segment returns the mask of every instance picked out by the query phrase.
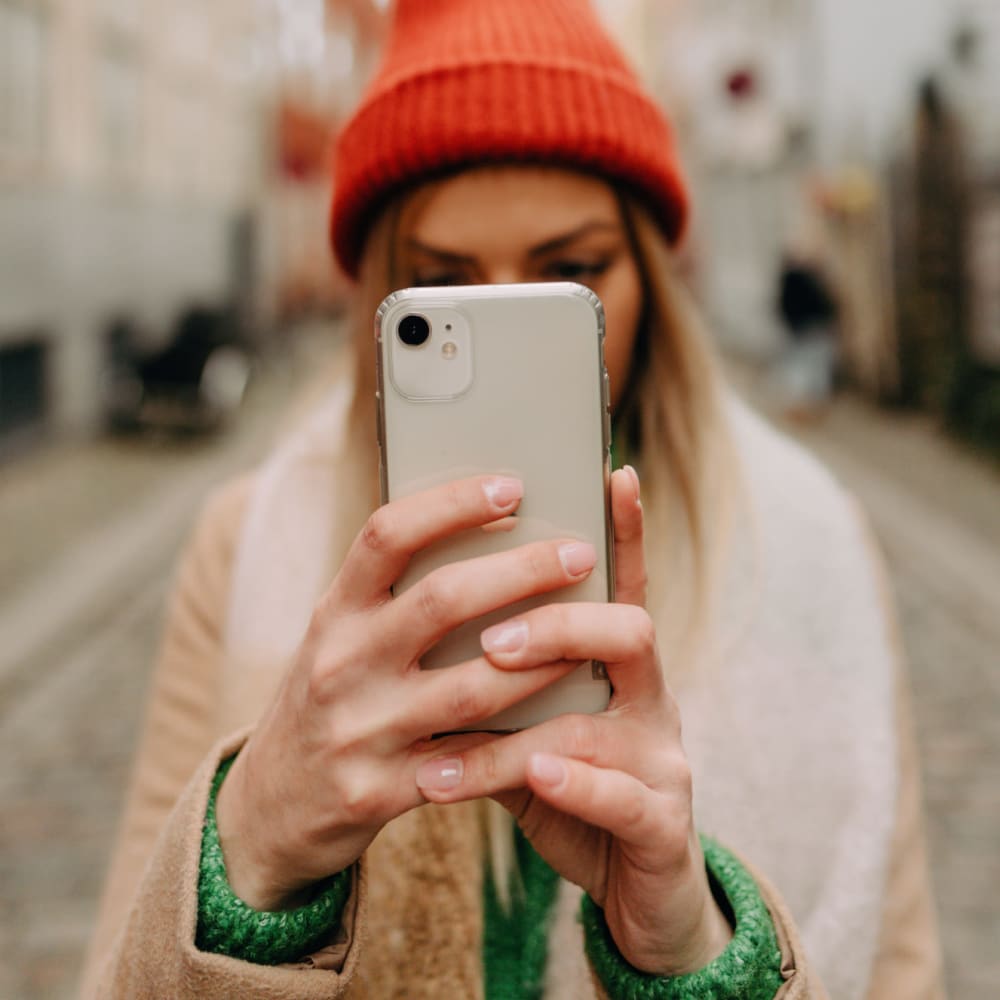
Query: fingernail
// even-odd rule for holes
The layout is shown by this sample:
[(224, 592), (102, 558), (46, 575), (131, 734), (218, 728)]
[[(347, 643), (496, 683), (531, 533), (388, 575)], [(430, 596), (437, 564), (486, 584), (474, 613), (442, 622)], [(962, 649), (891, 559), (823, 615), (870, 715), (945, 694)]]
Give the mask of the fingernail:
[(453, 789), (461, 783), (463, 775), (463, 765), (460, 758), (445, 758), (427, 761), (419, 766), (416, 772), (416, 783), (419, 788), (435, 791), (445, 791)]
[(523, 484), (520, 480), (510, 477), (496, 477), (486, 481), (483, 486), (484, 492), (491, 504), (502, 511), (509, 508), (523, 497)]
[(641, 491), (639, 478), (637, 472), (633, 466), (629, 465), (625, 465), (624, 468), (628, 473), (632, 481), (636, 503), (640, 502)]
[(571, 576), (580, 576), (592, 569), (596, 562), (596, 551), (591, 544), (584, 542), (574, 542), (562, 545), (559, 549), (559, 557), (566, 572)]
[(549, 754), (535, 753), (530, 758), (529, 768), (531, 775), (541, 782), (552, 787), (562, 784), (566, 776), (566, 769), (559, 759)]
[(481, 644), (484, 651), (499, 653), (513, 652), (524, 646), (527, 640), (529, 630), (526, 621), (502, 623), (484, 630), (481, 635)]

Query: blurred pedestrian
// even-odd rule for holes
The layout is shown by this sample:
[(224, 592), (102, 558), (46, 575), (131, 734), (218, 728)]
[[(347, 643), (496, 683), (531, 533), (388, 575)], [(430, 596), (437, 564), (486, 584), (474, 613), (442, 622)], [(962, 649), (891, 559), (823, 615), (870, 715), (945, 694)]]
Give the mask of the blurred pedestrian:
[[(122, 831), (86, 971), (86, 997), (823, 997), (935, 997), (940, 973), (920, 825), (918, 784), (889, 609), (875, 554), (855, 505), (822, 469), (737, 403), (722, 383), (696, 318), (671, 273), (670, 249), (680, 239), (689, 205), (668, 126), (582, 0), (398, 0), (381, 70), (339, 140), (331, 233), (340, 264), (357, 279), (354, 369), (265, 465), (212, 498), (181, 565)], [(433, 675), (415, 667), (442, 630), (587, 575), (594, 560), (578, 548), (564, 566), (557, 541), (442, 569), (395, 600), (389, 589), (411, 556), (434, 540), (515, 512), (524, 487), (500, 476), (463, 480), (377, 509), (372, 312), (387, 292), (405, 285), (558, 280), (584, 281), (604, 300), (617, 451), (632, 463), (611, 478), (618, 604), (547, 606), (483, 636), (484, 657)], [(427, 737), (484, 718), (562, 675), (566, 661), (604, 660), (615, 688), (609, 710), (594, 717), (565, 716), (511, 736)]]
[(777, 306), (786, 338), (778, 362), (775, 374), (777, 392), (785, 414), (793, 419), (810, 420), (822, 416), (832, 396), (837, 355), (836, 329), (837, 309), (821, 268), (814, 256), (800, 247), (792, 247), (786, 254), (781, 265)]

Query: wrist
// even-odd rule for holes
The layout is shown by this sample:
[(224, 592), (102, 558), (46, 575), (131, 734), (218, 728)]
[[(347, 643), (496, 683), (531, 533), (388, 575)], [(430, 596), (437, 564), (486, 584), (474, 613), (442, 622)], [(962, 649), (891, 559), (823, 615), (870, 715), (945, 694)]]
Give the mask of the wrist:
[(733, 928), (715, 900), (710, 889), (705, 885), (690, 893), (691, 902), (686, 907), (688, 913), (700, 912), (698, 918), (692, 922), (683, 937), (678, 937), (676, 931), (657, 933), (649, 926), (642, 929), (642, 942), (631, 941), (618, 943), (619, 950), (632, 967), (650, 976), (675, 977), (688, 975), (702, 969), (723, 954), (733, 938)]
[(673, 969), (664, 971), (647, 970), (662, 975), (689, 975), (707, 966), (725, 952), (733, 938), (733, 928), (710, 891), (706, 899), (703, 913), (698, 932), (693, 938), (689, 949), (675, 965)]
[(245, 783), (245, 761), (240, 755), (236, 758), (226, 774), (217, 793), (215, 808), (216, 824), (228, 882), (236, 896), (253, 909), (262, 912), (278, 912), (300, 906), (307, 894), (308, 883), (298, 882), (285, 874), (286, 870), (261, 838), (261, 832), (274, 826), (274, 821), (253, 823), (246, 814)]
[(198, 917), (195, 942), (199, 950), (259, 964), (272, 965), (299, 960), (328, 940), (338, 925), (353, 884), (352, 869), (347, 869), (311, 886), (302, 906), (281, 911), (262, 912), (254, 909), (234, 893), (228, 879), (218, 833), (216, 809), (219, 789), (232, 763), (231, 759), (220, 766), (214, 778), (203, 825), (198, 881)]
[(687, 975), (705, 967), (724, 952), (733, 937), (733, 924), (722, 908), (729, 909), (725, 895), (713, 881), (698, 835), (692, 831), (684, 864), (676, 869), (668, 900), (662, 894), (646, 900), (646, 906), (640, 906), (638, 920), (635, 913), (629, 919), (621, 912), (609, 913), (609, 928), (622, 954), (633, 967), (648, 975), (674, 977)]
[[(732, 937), (722, 952), (704, 966), (684, 974), (653, 974), (638, 967), (621, 950), (610, 929), (604, 913), (590, 897), (584, 897), (582, 912), (587, 954), (608, 995), (619, 1000), (705, 1000), (720, 997), (738, 997), (742, 1000), (772, 1000), (784, 982), (781, 953), (770, 914), (753, 878), (735, 857), (709, 838), (702, 838), (713, 895), (718, 895), (717, 909), (731, 915), (733, 930)], [(665, 947), (664, 951), (676, 954), (675, 949)]]

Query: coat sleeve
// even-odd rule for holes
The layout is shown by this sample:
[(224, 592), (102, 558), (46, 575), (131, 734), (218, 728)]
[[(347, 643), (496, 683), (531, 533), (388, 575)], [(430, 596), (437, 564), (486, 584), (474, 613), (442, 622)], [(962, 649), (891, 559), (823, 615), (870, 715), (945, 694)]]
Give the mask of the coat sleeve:
[[(356, 928), (353, 935), (335, 932), (345, 940), (331, 942), (317, 958), (297, 965), (264, 966), (201, 951), (194, 945), (198, 910), (197, 891), (202, 827), (212, 779), (221, 761), (239, 750), (246, 734), (241, 732), (220, 742), (206, 755), (167, 816), (114, 941), (89, 973), (83, 1000), (122, 1000), (126, 998), (169, 997), (179, 1000), (228, 1000), (234, 997), (256, 1000), (332, 1000), (347, 996), (360, 951), (360, 929), (367, 893), (365, 876), (359, 865), (344, 925)], [(324, 967), (322, 956), (337, 950), (344, 956), (341, 970)]]
[[(205, 955), (194, 948), (201, 827), (211, 778), (223, 754), (235, 752), (240, 741), (217, 744), (217, 721), (222, 665), (222, 635), (234, 553), (251, 483), (243, 479), (223, 488), (208, 501), (178, 567), (158, 660), (152, 679), (145, 720), (122, 819), (84, 969), (81, 994), (85, 998), (161, 996), (285, 996), (275, 985), (282, 976), (296, 977), (295, 996), (311, 997), (300, 976), (326, 980), (324, 996), (334, 996), (329, 981), (344, 978), (331, 965), (348, 969), (353, 963), (346, 942), (334, 942), (315, 957), (316, 970), (287, 969), (267, 970), (218, 956)], [(358, 891), (348, 903), (349, 917), (358, 910)], [(250, 982), (265, 984), (255, 991)]]
[(784, 983), (776, 995), (775, 1000), (827, 1000), (828, 994), (809, 964), (794, 921), (783, 899), (775, 888), (763, 875), (744, 860), (744, 864), (753, 876), (772, 918), (782, 958), (781, 970)]
[[(781, 954), (781, 974), (783, 982), (773, 1000), (828, 1000), (828, 993), (810, 966), (796, 926), (784, 900), (778, 891), (763, 874), (741, 856), (739, 861), (753, 878), (770, 915)], [(612, 1000), (595, 969), (590, 965), (591, 979), (597, 1000)]]

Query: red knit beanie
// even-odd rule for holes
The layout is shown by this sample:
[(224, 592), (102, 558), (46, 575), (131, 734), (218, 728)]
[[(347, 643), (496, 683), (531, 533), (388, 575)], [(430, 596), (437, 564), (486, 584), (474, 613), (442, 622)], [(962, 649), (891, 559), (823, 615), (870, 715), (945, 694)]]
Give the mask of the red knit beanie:
[(671, 242), (681, 235), (688, 201), (669, 125), (591, 9), (588, 0), (397, 0), (382, 63), (359, 107), (337, 139), (330, 237), (344, 271), (355, 277), (369, 227), (388, 197), (404, 186), (464, 166), (500, 162), (532, 162), (574, 167), (623, 184), (641, 195)]

